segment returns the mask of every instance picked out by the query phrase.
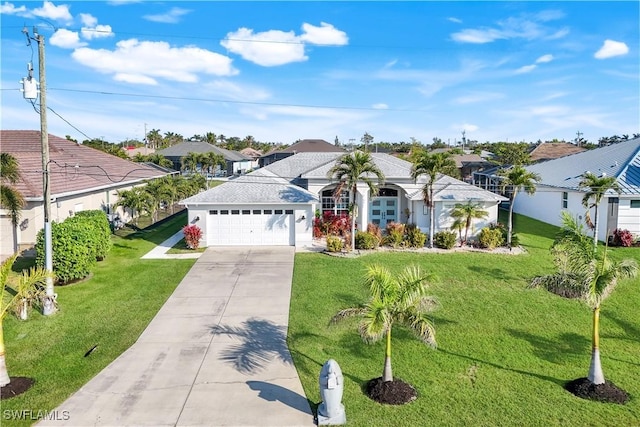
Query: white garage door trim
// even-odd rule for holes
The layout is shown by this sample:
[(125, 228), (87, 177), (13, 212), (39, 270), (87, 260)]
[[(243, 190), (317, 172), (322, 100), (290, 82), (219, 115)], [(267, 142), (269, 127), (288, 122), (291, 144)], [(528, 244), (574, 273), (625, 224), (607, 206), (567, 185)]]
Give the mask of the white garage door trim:
[(295, 245), (294, 209), (270, 208), (252, 209), (233, 207), (209, 210), (207, 217), (207, 246), (276, 245)]

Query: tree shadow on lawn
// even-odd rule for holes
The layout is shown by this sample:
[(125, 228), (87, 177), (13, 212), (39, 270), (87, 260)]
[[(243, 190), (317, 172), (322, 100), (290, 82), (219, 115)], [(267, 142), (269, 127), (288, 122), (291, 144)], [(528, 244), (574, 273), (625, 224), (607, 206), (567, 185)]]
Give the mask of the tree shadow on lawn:
[(555, 339), (534, 335), (524, 331), (510, 329), (506, 329), (507, 332), (516, 338), (525, 340), (530, 343), (533, 348), (533, 354), (537, 357), (553, 363), (560, 364), (565, 363), (575, 357), (589, 354), (591, 342), (587, 337), (574, 333), (561, 333)]
[(496, 268), (484, 267), (475, 265), (468, 267), (468, 270), (481, 275), (489, 277), (492, 277), (494, 281), (511, 281), (516, 280), (521, 278), (517, 277), (510, 274), (504, 269)]
[(601, 317), (607, 320), (611, 320), (619, 326), (624, 332), (626, 336), (620, 335), (602, 335), (603, 338), (610, 338), (626, 340), (637, 341), (640, 336), (640, 329), (636, 325), (629, 322), (616, 316), (614, 312), (609, 310), (603, 310)]
[(524, 375), (529, 376), (553, 383), (559, 386), (564, 387), (567, 381), (552, 377), (544, 375), (526, 371), (519, 369), (509, 368), (496, 363), (480, 359), (474, 357), (456, 353), (439, 347), (437, 351), (457, 357), (493, 367), (499, 369)]

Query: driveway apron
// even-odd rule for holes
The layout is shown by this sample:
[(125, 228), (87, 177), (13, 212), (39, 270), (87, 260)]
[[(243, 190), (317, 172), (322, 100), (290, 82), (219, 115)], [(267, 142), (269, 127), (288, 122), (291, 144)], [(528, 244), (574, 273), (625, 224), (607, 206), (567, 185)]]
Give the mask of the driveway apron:
[(56, 420), (41, 421), (38, 425), (104, 426), (314, 426), (314, 419), (286, 344), (286, 339), (295, 247), (213, 247), (204, 252), (139, 338), (137, 342), (55, 410)]

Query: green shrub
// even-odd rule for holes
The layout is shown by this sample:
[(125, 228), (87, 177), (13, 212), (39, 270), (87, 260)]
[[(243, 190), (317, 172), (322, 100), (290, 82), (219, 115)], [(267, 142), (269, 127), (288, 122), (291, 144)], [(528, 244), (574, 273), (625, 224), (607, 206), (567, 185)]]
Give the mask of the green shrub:
[(414, 248), (421, 248), (425, 246), (426, 238), (427, 240), (427, 235), (418, 228), (416, 224), (408, 224), (405, 228), (405, 240), (408, 246)]
[(452, 231), (441, 231), (434, 234), (434, 243), (436, 247), (444, 249), (450, 249), (454, 247), (456, 243), (456, 233)]
[(377, 246), (378, 246), (383, 243), (381, 242), (383, 241), (382, 236), (382, 232), (379, 225), (373, 223), (369, 223), (367, 226), (367, 232), (375, 236), (377, 240)]
[(396, 248), (402, 246), (404, 241), (405, 228), (405, 224), (401, 223), (393, 222), (389, 222), (386, 226), (386, 235), (383, 240), (386, 245)]
[(326, 240), (327, 246), (327, 251), (332, 252), (338, 252), (342, 251), (343, 247), (343, 239), (337, 236), (333, 236), (329, 235), (331, 236), (327, 236)]
[(493, 249), (504, 244), (505, 238), (501, 229), (497, 228), (486, 227), (482, 229), (479, 235), (478, 239), (479, 243), (482, 248)]
[[(96, 264), (96, 250), (94, 244), (87, 244), (93, 237), (93, 232), (81, 221), (52, 222), (51, 227), (51, 235), (53, 271), (59, 283), (67, 283), (88, 276)], [(36, 264), (41, 267), (45, 266), (44, 230), (40, 230), (37, 236), (36, 247)]]
[(66, 221), (78, 221), (86, 227), (91, 228), (92, 232), (92, 236), (89, 243), (93, 245), (97, 261), (105, 258), (110, 250), (112, 245), (111, 236), (111, 228), (106, 214), (100, 210), (90, 210), (76, 213), (73, 217), (67, 219)]
[[(496, 229), (500, 230), (502, 235), (503, 241), (502, 245), (504, 245), (508, 240), (508, 229), (504, 224), (500, 223), (499, 223), (489, 225), (490, 230), (491, 229)], [(516, 233), (512, 233), (511, 245), (513, 246), (517, 246), (519, 245), (519, 241), (518, 237)]]
[(378, 247), (379, 243), (377, 236), (369, 232), (357, 231), (355, 237), (355, 249), (374, 249)]

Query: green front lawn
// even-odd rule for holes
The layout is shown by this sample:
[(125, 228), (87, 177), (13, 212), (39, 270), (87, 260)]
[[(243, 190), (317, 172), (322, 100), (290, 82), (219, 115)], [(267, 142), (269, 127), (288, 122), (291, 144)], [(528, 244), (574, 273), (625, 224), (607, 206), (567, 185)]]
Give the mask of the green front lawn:
[[(27, 322), (21, 322), (12, 316), (7, 316), (4, 327), (8, 370), (11, 377), (24, 376), (36, 378), (36, 383), (27, 393), (1, 402), (2, 410), (31, 410), (35, 412), (53, 409), (88, 381), (133, 344), (196, 260), (141, 260), (141, 256), (178, 231), (186, 222), (186, 211), (159, 225), (124, 237), (114, 236), (112, 250), (106, 259), (99, 263), (92, 277), (80, 283), (56, 288), (60, 311), (48, 319), (33, 310)], [(88, 358), (83, 355), (96, 344), (97, 348)], [(31, 423), (11, 422), (11, 425), (27, 425)], [(3, 418), (2, 425), (10, 422)]]
[[(584, 426), (623, 426), (640, 425), (640, 327), (637, 316), (640, 299), (638, 281), (624, 281), (603, 305), (601, 323), (601, 349), (605, 377), (631, 394), (631, 401), (624, 406), (592, 402), (577, 398), (563, 389), (564, 382), (587, 375), (590, 357), (591, 311), (580, 302), (566, 300), (540, 289), (527, 289), (527, 283), (533, 276), (553, 271), (549, 250), (556, 228), (518, 215), (515, 225), (521, 243), (529, 252), (518, 256), (480, 253), (448, 253), (442, 254), (380, 253), (349, 259), (316, 254), (296, 254), (288, 342), (308, 400), (319, 403), (318, 377), (322, 364), (332, 357), (341, 365), (345, 380), (344, 396), (348, 425), (359, 426), (538, 426), (561, 425)], [(360, 279), (370, 263), (381, 263), (398, 272), (408, 264), (416, 264), (438, 276), (430, 288), (441, 303), (441, 309), (433, 314), (438, 344), (438, 350), (430, 349), (401, 328), (394, 329), (392, 356), (394, 375), (414, 385), (419, 393), (418, 401), (399, 407), (379, 405), (364, 395), (361, 388), (370, 379), (382, 375), (385, 343), (364, 344), (357, 333), (357, 319), (330, 326), (328, 321), (337, 310), (366, 301), (367, 292)], [(640, 248), (616, 248), (611, 250), (615, 258), (632, 257), (640, 261)]]

